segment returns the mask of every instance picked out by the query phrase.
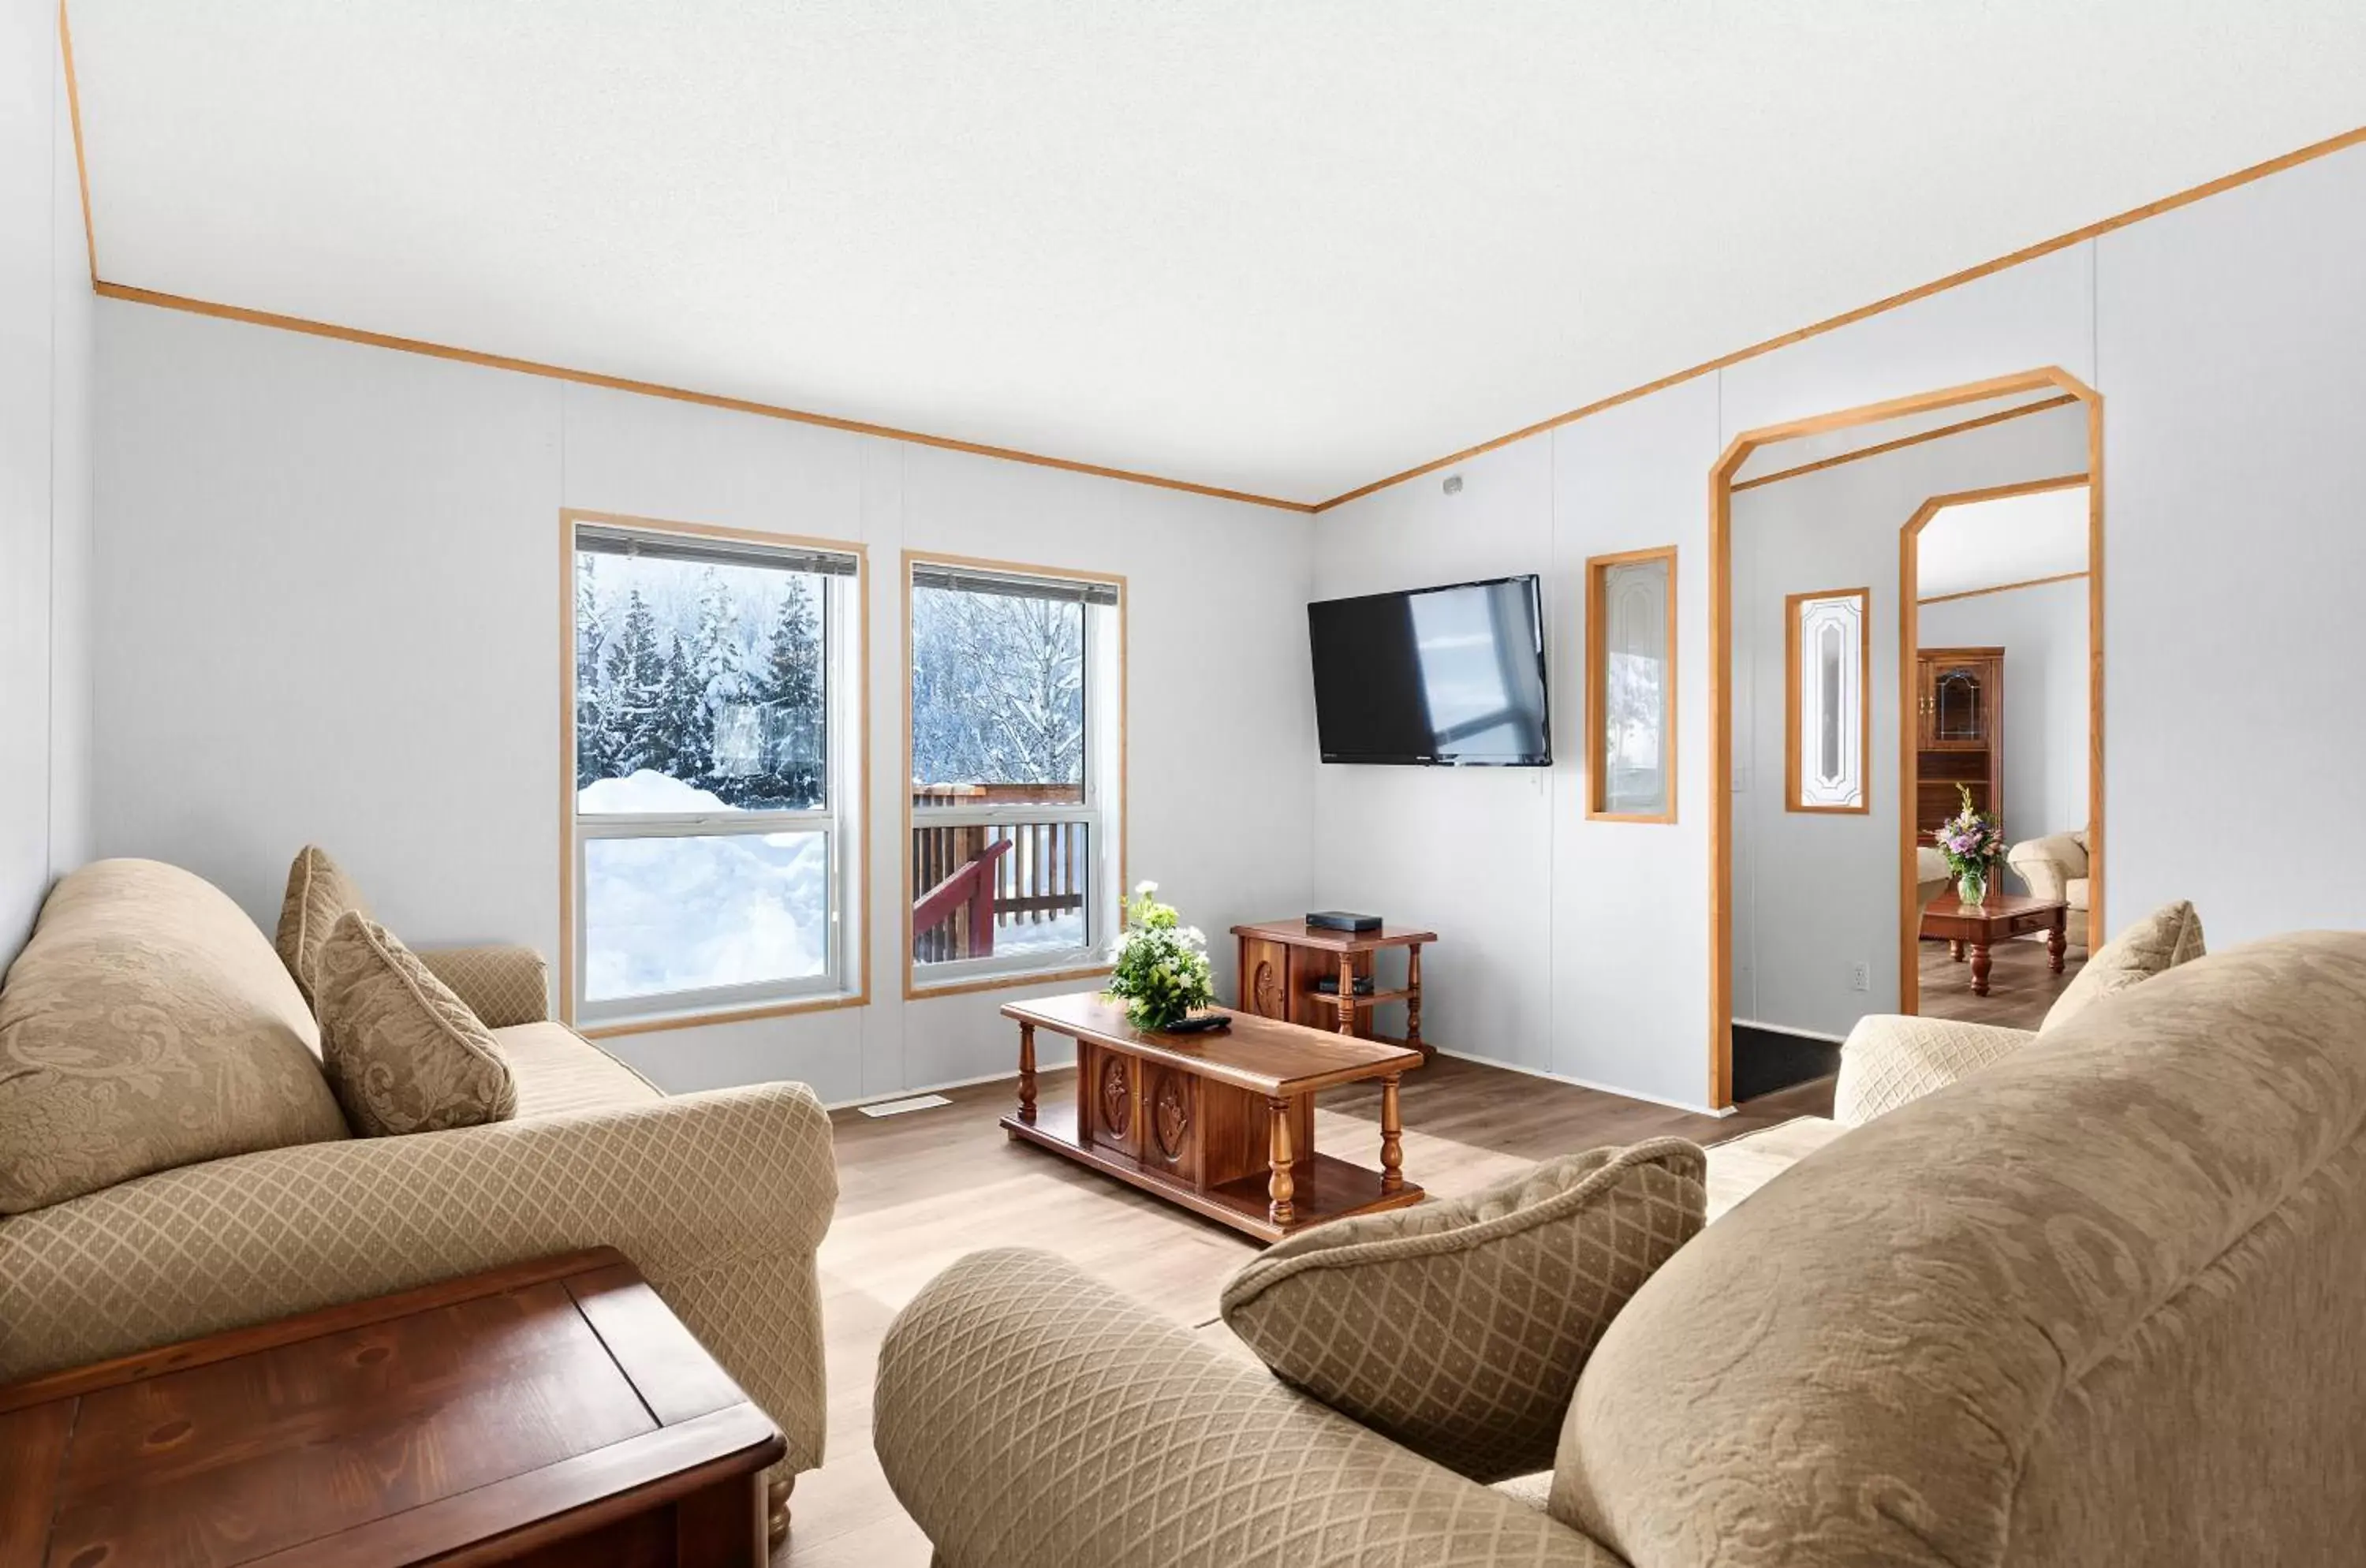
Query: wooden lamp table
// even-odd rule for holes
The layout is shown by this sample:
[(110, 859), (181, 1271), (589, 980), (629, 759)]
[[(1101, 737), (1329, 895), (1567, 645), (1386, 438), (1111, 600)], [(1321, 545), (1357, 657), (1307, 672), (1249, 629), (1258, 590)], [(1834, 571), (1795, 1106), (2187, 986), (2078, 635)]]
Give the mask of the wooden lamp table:
[(2050, 973), (2063, 973), (2067, 942), (2067, 901), (1991, 895), (1980, 905), (1964, 905), (1955, 891), (1943, 894), (1923, 911), (1921, 933), (1925, 939), (1947, 938), (1953, 957), (1961, 962), (1969, 949), (1971, 989), (1974, 996), (1989, 996), (1993, 944), (2041, 931), (2045, 931)]
[(600, 1564), (621, 1568), (762, 1568), (768, 1546), (763, 1471), (784, 1453), (784, 1440), (618, 1253), (601, 1247), (167, 1347), (0, 1389), (0, 1568), (389, 1568), (398, 1564)]
[[(1416, 1204), (1425, 1194), (1403, 1179), (1399, 1077), (1425, 1061), (1420, 1050), (1234, 1011), (1226, 1031), (1173, 1034), (1133, 1029), (1121, 1003), (1088, 993), (1006, 1004), (999, 1011), (1020, 1026), (1019, 1107), (1000, 1122), (1011, 1140), (1029, 1142), (1264, 1240), (1274, 1241), (1324, 1220)], [(1313, 1122), (1313, 1094), (1324, 1088), (1377, 1079), (1381, 1085), (1380, 1169), (1365, 1168), (1314, 1151)], [(1036, 1031), (1067, 1035), (1077, 1043), (1076, 1103), (1037, 1104)]]
[[(1301, 919), (1235, 925), (1241, 1010), (1265, 1017), (1373, 1039), (1373, 1009), (1389, 1002), (1403, 1002), (1407, 1010), (1405, 1044), (1427, 1053), (1432, 1049), (1421, 1038), (1422, 948), (1439, 940), (1435, 931), (1399, 925), (1356, 932), (1309, 926)], [(1376, 979), (1376, 954), (1395, 947), (1406, 951), (1406, 982), (1401, 989), (1380, 990)], [(1360, 996), (1354, 989), (1358, 979), (1375, 980), (1373, 991)], [(1335, 982), (1335, 992), (1319, 988), (1325, 980)]]

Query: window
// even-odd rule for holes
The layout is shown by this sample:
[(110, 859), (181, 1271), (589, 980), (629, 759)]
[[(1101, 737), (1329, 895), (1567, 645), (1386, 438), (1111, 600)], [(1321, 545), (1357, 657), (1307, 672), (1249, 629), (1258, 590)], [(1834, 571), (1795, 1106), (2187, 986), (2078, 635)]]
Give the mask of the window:
[(1675, 548), (1669, 547), (1589, 558), (1586, 566), (1588, 760), (1587, 816), (1603, 819), (1662, 823), (1674, 822), (1676, 671)]
[(567, 735), (571, 770), (568, 894), (573, 926), (566, 989), (576, 1021), (592, 1026), (777, 1008), (861, 989), (861, 976), (850, 982), (846, 935), (859, 929), (859, 822), (863, 794), (856, 730), (861, 615), (859, 548), (772, 540), (761, 536), (598, 522), (568, 517), (572, 581)]
[(1870, 664), (1869, 589), (1853, 589), (1786, 596), (1786, 809), (1796, 812), (1864, 813), (1869, 810), (1870, 711), (1865, 689)]
[(910, 905), (907, 992), (1096, 968), (1113, 934), (1117, 888), (1122, 875), (1122, 580), (907, 556), (909, 814), (906, 885)]

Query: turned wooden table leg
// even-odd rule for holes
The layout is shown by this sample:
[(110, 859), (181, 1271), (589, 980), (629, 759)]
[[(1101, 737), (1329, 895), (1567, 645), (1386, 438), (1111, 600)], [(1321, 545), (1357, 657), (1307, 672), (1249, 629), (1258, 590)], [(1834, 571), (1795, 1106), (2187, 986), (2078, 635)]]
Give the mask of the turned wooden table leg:
[(1407, 1025), (1406, 1043), (1415, 1048), (1422, 1048), (1421, 1032), (1421, 943), (1415, 942), (1408, 948), (1407, 1010)]
[(1983, 942), (1971, 943), (1970, 957), (1973, 995), (1984, 997), (1989, 994), (1990, 952), (1989, 945)]
[(1401, 1074), (1389, 1074), (1382, 1080), (1380, 1120), (1381, 1141), (1380, 1160), (1383, 1172), (1380, 1186), (1382, 1192), (1395, 1192), (1403, 1187), (1401, 1114), (1399, 1097)]
[(2058, 975), (2064, 973), (2067, 943), (2067, 921), (2063, 915), (2057, 914), (2047, 933), (2047, 948), (2050, 972)]
[(794, 1482), (794, 1475), (773, 1479), (767, 1483), (764, 1490), (767, 1542), (770, 1549), (776, 1551), (787, 1536), (790, 1525), (789, 1499)]
[(1354, 958), (1352, 953), (1343, 953), (1340, 957), (1339, 1000), (1337, 1032), (1356, 1034), (1357, 1012), (1355, 1002), (1355, 987)]
[(1031, 1125), (1037, 1122), (1037, 1099), (1038, 1088), (1033, 1024), (1022, 1021), (1020, 1024), (1020, 1055), (1019, 1120)]
[(1949, 942), (1950, 956), (1953, 961), (1959, 963), (1964, 962), (1966, 956), (1966, 944), (1961, 938), (1950, 938)]
[(1291, 1169), (1295, 1157), (1292, 1145), (1290, 1104), (1285, 1098), (1269, 1097), (1269, 1221), (1276, 1225), (1289, 1225), (1294, 1222), (1294, 1181)]

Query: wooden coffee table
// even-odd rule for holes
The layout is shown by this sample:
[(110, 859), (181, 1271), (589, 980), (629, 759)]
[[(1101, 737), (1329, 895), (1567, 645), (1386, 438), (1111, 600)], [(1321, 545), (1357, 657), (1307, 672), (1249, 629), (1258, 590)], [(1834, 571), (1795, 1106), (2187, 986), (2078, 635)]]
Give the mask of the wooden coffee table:
[[(1313, 1224), (1351, 1214), (1409, 1206), (1425, 1195), (1403, 1177), (1399, 1077), (1425, 1060), (1419, 1050), (1226, 1010), (1233, 1022), (1222, 1032), (1183, 1034), (1137, 1031), (1127, 1021), (1122, 1004), (1088, 993), (1008, 1004), (999, 1010), (1020, 1025), (1019, 1108), (1000, 1121), (1011, 1139), (1030, 1142), (1262, 1239), (1276, 1240)], [(1381, 1084), (1380, 1169), (1375, 1170), (1315, 1152), (1313, 1133), (1313, 1096), (1319, 1089), (1375, 1078)], [(1076, 1103), (1038, 1105), (1034, 1036), (1040, 1028), (1077, 1042)]]
[(2043, 930), (2046, 932), (2050, 972), (2059, 974), (2065, 970), (2067, 901), (1991, 895), (1981, 905), (1965, 906), (1956, 892), (1942, 893), (1924, 911), (1920, 933), (1926, 938), (1944, 938), (1950, 941), (1952, 956), (1961, 962), (1969, 949), (1971, 987), (1974, 996), (1989, 996), (1992, 944)]
[(761, 1472), (783, 1454), (783, 1439), (617, 1252), (598, 1248), (184, 1343), (0, 1390), (0, 1568), (205, 1568), (510, 1563), (761, 1567), (767, 1547)]

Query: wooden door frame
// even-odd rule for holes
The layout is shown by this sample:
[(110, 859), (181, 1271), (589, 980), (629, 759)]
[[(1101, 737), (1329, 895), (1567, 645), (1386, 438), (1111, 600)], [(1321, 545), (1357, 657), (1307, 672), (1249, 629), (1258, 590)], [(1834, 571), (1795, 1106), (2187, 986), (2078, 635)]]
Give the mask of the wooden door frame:
[[(1734, 436), (1710, 471), (1708, 485), (1710, 615), (1708, 670), (1711, 770), (1709, 813), (1709, 1105), (1720, 1111), (1730, 1104), (1732, 997), (1732, 825), (1731, 539), (1733, 477), (1752, 455), (1763, 447), (1825, 433), (2026, 392), (2066, 391), (2086, 406), (2088, 423), (2089, 547), (2089, 591), (2090, 941), (2103, 927), (2103, 409), (2101, 394), (2060, 367), (2043, 367), (1747, 430)], [(1900, 886), (1908, 909), (1911, 908), (1914, 861), (1911, 813), (1900, 829)], [(1912, 579), (1905, 577), (1900, 613), (1901, 634), (1911, 639), (1917, 624)]]
[[(1915, 900), (1919, 755), (1914, 694), (1907, 691), (1903, 673), (1919, 657), (1919, 540), (1923, 528), (1947, 507), (2096, 484), (2089, 473), (2080, 473), (1945, 493), (1928, 497), (1900, 529), (1899, 554), (1901, 604), (1899, 618), (1901, 840), (1899, 942), (1901, 1013), (1919, 1014), (1919, 948), (1921, 919)], [(2086, 939), (2090, 954), (2101, 942), (2100, 853), (2101, 694), (2100, 623), (2101, 599), (2101, 515), (2099, 503), (2091, 498), (2089, 511), (2090, 691), (2090, 773), (2088, 797), (2090, 854), (2090, 890)], [(2100, 461), (2100, 401), (2090, 405), (2090, 467)]]

